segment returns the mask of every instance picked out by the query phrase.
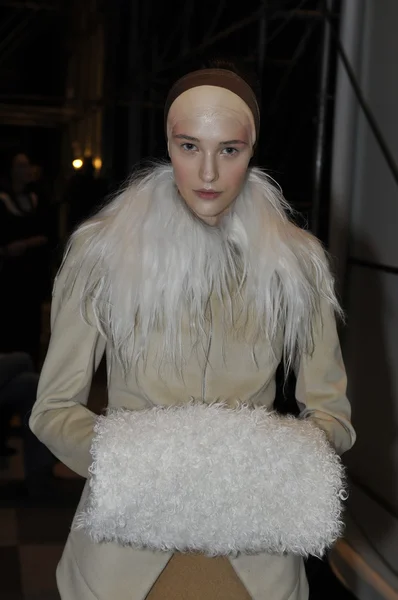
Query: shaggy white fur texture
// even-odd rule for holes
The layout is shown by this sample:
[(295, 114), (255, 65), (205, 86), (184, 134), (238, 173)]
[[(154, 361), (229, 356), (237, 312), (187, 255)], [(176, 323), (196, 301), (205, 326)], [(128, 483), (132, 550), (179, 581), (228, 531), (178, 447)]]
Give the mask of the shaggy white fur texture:
[(277, 415), (262, 408), (248, 408), (230, 409), (220, 404), (209, 405), (192, 402), (185, 406), (137, 411), (116, 410), (98, 418), (95, 428), (96, 435), (92, 447), (91, 488), (88, 502), (75, 520), (74, 527), (84, 529), (95, 542), (107, 541), (160, 550), (197, 551), (213, 556), (266, 552), (321, 556), (342, 532), (341, 516), (344, 487), (343, 467), (339, 458), (329, 445), (323, 432), (310, 422)]
[(70, 283), (80, 278), (82, 312), (86, 320), (94, 322), (112, 347), (116, 358), (126, 374), (141, 360), (146, 361), (152, 333), (160, 330), (162, 334), (158, 349), (158, 366), (173, 366), (178, 374), (183, 370), (182, 327), (185, 320), (194, 325), (190, 332), (196, 331), (198, 345), (205, 343), (202, 334), (206, 329), (208, 318), (207, 308), (211, 295), (217, 296), (223, 307), (223, 327), (253, 345), (265, 337), (273, 345), (283, 325), (284, 361), (287, 367), (294, 366), (296, 358), (313, 351), (313, 325), (320, 312), (320, 303), (325, 300), (331, 309), (340, 313), (326, 256), (320, 244), (309, 232), (301, 230), (290, 221), (288, 204), (266, 174), (255, 168), (249, 169), (245, 183), (229, 212), (217, 227), (209, 227), (190, 211), (176, 189), (172, 166), (160, 165), (134, 180), (126, 189), (101, 211), (77, 230), (70, 243), (82, 248), (68, 265)]

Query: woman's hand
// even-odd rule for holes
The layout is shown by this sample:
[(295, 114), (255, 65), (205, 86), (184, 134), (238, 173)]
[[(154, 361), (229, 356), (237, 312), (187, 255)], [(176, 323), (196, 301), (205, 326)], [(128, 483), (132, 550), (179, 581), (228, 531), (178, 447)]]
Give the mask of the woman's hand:
[(6, 256), (11, 257), (18, 257), (23, 255), (26, 251), (28, 246), (27, 245), (27, 241), (25, 240), (17, 240), (13, 242), (12, 242), (5, 247), (6, 252)]
[(17, 240), (11, 243), (6, 246), (6, 255), (9, 257), (19, 257), (23, 255), (27, 250), (37, 248), (42, 246), (46, 244), (48, 240), (47, 237), (38, 235), (40, 236), (33, 236), (24, 240)]
[(27, 247), (30, 248), (35, 248), (40, 247), (46, 244), (48, 240), (47, 237), (40, 235), (32, 237), (31, 237), (26, 240)]

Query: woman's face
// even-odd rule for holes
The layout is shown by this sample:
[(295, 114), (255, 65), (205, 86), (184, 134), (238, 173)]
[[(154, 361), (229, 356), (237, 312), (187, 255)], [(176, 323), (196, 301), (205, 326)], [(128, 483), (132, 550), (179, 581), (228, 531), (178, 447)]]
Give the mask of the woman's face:
[(240, 98), (228, 90), (211, 86), (201, 86), (187, 91), (177, 98), (170, 108), (167, 123), (169, 153), (173, 167), (175, 180), (180, 194), (191, 210), (201, 219), (210, 225), (217, 225), (222, 217), (228, 210), (238, 195), (243, 185), (255, 140), (254, 123), (250, 110)]

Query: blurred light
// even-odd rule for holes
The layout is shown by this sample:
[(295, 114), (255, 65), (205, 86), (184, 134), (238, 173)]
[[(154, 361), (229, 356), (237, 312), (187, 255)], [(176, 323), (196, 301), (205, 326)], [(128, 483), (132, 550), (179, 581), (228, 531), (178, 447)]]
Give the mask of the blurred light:
[(102, 166), (102, 162), (101, 158), (98, 157), (93, 160), (93, 164), (95, 168), (95, 169), (100, 170)]
[(75, 170), (76, 169), (80, 169), (83, 165), (83, 161), (80, 159), (76, 159), (74, 160), (73, 160), (72, 164)]

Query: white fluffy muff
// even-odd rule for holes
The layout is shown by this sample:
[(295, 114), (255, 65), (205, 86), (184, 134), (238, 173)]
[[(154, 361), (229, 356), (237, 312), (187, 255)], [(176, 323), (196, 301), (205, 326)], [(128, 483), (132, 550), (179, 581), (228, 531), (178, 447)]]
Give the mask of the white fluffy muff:
[(113, 410), (106, 416), (98, 417), (91, 451), (93, 458), (88, 501), (75, 519), (74, 527), (83, 529), (96, 542), (110, 541), (139, 548), (201, 552), (211, 556), (266, 552), (321, 556), (341, 533), (342, 499), (344, 495), (344, 471), (341, 461), (329, 444), (323, 431), (309, 421), (280, 416), (263, 408), (241, 407), (233, 410), (220, 404), (191, 403), (186, 405), (167, 408), (160, 407), (141, 411)]

